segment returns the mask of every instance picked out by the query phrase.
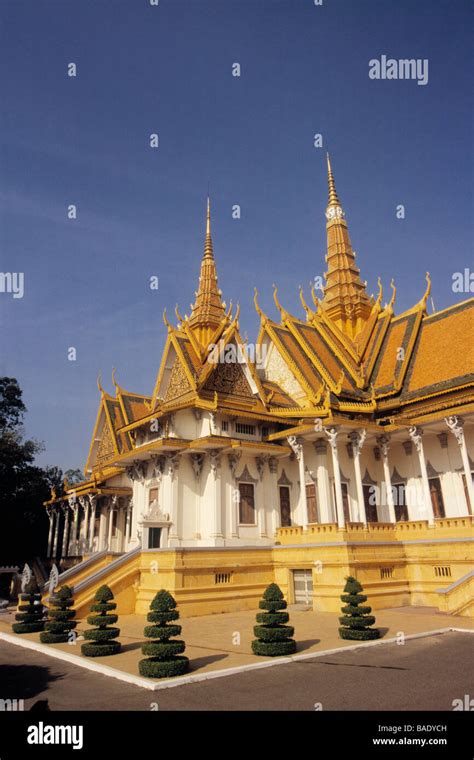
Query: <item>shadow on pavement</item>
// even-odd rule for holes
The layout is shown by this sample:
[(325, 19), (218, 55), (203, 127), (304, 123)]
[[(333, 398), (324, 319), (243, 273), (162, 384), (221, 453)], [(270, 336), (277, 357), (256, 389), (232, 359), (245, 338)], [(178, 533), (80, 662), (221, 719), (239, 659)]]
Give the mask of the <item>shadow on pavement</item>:
[(49, 684), (61, 679), (65, 676), (51, 673), (50, 668), (41, 666), (31, 665), (8, 665), (0, 665), (0, 683), (2, 687), (2, 698), (25, 699), (30, 699), (43, 692), (48, 689)]
[(212, 655), (204, 657), (197, 658), (193, 658), (190, 664), (190, 672), (193, 672), (202, 668), (211, 663), (226, 659), (229, 657), (225, 653), (220, 655)]

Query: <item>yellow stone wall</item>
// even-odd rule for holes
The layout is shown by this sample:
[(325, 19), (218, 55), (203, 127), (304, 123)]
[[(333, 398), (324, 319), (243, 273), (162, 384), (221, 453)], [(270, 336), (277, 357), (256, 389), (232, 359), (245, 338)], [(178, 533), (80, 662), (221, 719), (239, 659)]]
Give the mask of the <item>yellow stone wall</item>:
[[(454, 614), (470, 615), (474, 613), (474, 583), (470, 577), (442, 596), (437, 589), (446, 589), (469, 573), (473, 567), (473, 517), (440, 519), (433, 528), (423, 521), (394, 525), (349, 526), (341, 530), (335, 525), (313, 525), (305, 531), (300, 527), (279, 529), (275, 547), (182, 548), (156, 551), (146, 550), (101, 577), (76, 596), (78, 618), (86, 615), (96, 589), (104, 583), (110, 585), (116, 597), (119, 614), (136, 613), (147, 614), (152, 597), (160, 588), (166, 588), (176, 597), (182, 617), (255, 609), (266, 586), (273, 581), (279, 584), (290, 604), (294, 602), (292, 571), (300, 569), (312, 570), (313, 584), (313, 609), (338, 613), (345, 575), (354, 575), (361, 581), (373, 609), (410, 605), (435, 607)], [(78, 570), (78, 578), (73, 577), (67, 582), (74, 586), (83, 575)]]

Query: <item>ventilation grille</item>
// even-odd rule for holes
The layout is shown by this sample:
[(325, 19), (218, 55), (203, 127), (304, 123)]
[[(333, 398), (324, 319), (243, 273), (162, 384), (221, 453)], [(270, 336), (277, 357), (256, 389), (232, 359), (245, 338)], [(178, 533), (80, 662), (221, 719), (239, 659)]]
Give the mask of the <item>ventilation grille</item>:
[(216, 585), (227, 584), (231, 582), (231, 575), (233, 575), (229, 572), (226, 572), (222, 573), (216, 573), (215, 576), (215, 583)]
[(449, 566), (435, 566), (434, 568), (434, 572), (436, 577), (451, 577), (451, 567)]

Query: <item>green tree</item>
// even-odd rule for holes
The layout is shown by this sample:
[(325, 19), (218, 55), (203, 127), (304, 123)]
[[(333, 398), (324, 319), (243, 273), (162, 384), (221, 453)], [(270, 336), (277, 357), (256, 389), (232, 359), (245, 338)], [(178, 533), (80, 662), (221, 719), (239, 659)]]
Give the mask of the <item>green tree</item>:
[(155, 596), (151, 604), (147, 619), (153, 625), (145, 627), (143, 635), (153, 640), (144, 644), (141, 652), (149, 657), (139, 661), (139, 671), (141, 676), (159, 678), (183, 675), (189, 669), (189, 659), (181, 654), (185, 651), (185, 641), (170, 639), (181, 634), (181, 626), (173, 622), (179, 619), (179, 613), (176, 608), (176, 601), (168, 591), (162, 589)]
[(19, 600), (18, 611), (14, 618), (19, 622), (12, 624), (12, 631), (17, 634), (23, 634), (43, 631), (44, 623), (44, 609), (41, 600), (41, 594), (35, 579), (32, 579), (26, 586), (24, 592), (19, 595)]
[(347, 577), (343, 595), (340, 597), (345, 606), (340, 609), (344, 616), (339, 618), (340, 625), (339, 634), (341, 638), (352, 640), (371, 640), (380, 638), (380, 632), (378, 629), (369, 627), (375, 624), (375, 617), (371, 614), (372, 608), (363, 604), (367, 601), (367, 596), (361, 593), (363, 589), (362, 585), (353, 576)]
[(273, 583), (267, 587), (259, 604), (260, 609), (265, 611), (257, 614), (256, 618), (257, 624), (254, 628), (254, 635), (258, 638), (252, 641), (252, 650), (254, 654), (264, 656), (277, 656), (293, 654), (296, 650), (296, 644), (293, 638), (294, 628), (285, 624), (289, 622), (289, 615), (286, 611), (287, 603), (281, 590), (277, 584)]
[(22, 423), (26, 408), (22, 400), (22, 392), (15, 378), (0, 377), (0, 511), (2, 522), (0, 533), (0, 556), (2, 564), (15, 564), (20, 565), (37, 555), (44, 555), (46, 549), (49, 524), (43, 502), (49, 499), (52, 485), (60, 493), (62, 478), (61, 469), (54, 467), (39, 468), (35, 463), (35, 458), (43, 449), (43, 445), (36, 440), (25, 440)]
[(70, 641), (70, 634), (78, 624), (74, 619), (76, 612), (70, 608), (75, 604), (70, 586), (63, 585), (55, 594), (51, 596), (49, 601), (50, 605), (48, 609), (48, 619), (45, 625), (45, 630), (40, 635), (40, 641), (43, 643), (64, 643)]
[(96, 627), (84, 630), (84, 637), (86, 641), (81, 647), (81, 651), (84, 656), (93, 657), (112, 655), (117, 654), (121, 648), (121, 643), (115, 640), (120, 634), (120, 629), (112, 626), (118, 619), (117, 614), (109, 614), (111, 611), (116, 609), (116, 603), (112, 601), (114, 597), (113, 593), (107, 585), (103, 585), (97, 591), (94, 597), (94, 601), (90, 609), (93, 614), (88, 616), (87, 620), (88, 624)]

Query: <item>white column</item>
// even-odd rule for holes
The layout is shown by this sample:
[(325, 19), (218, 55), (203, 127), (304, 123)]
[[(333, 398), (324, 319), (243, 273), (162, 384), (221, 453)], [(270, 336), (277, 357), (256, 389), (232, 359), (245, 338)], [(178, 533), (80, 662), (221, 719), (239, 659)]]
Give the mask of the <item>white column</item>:
[(97, 547), (99, 552), (106, 549), (106, 538), (107, 518), (109, 507), (110, 502), (110, 498), (106, 498), (108, 499), (101, 505), (99, 512), (99, 531), (98, 542)]
[(55, 512), (51, 507), (47, 507), (47, 512), (49, 519), (49, 529), (48, 538), (47, 553), (47, 557), (49, 558), (51, 557), (53, 537), (54, 531), (54, 524)]
[(327, 443), (322, 437), (313, 442), (316, 454), (316, 467), (317, 489), (319, 514), (321, 523), (329, 523), (333, 522), (332, 507), (333, 498), (331, 492), (327, 458)]
[(230, 473), (230, 487), (229, 491), (230, 497), (230, 530), (232, 538), (238, 538), (238, 520), (239, 502), (238, 498), (239, 493), (235, 481), (236, 470), (241, 456), (241, 451), (228, 453), (228, 461)]
[(55, 510), (56, 522), (54, 535), (53, 546), (52, 557), (57, 559), (57, 553), (59, 533), (60, 514), (60, 510), (57, 505)]
[(422, 511), (427, 517), (429, 524), (434, 526), (435, 523), (428, 478), (422, 439), (423, 431), (418, 427), (412, 425), (409, 429), (409, 434), (416, 448), (418, 455), (422, 481), (423, 501)]
[(87, 550), (88, 539), (89, 517), (89, 500), (85, 497), (80, 497), (79, 502), (83, 510), (84, 514), (84, 518), (81, 525), (80, 532), (79, 543), (80, 541), (80, 553), (85, 553)]
[(133, 501), (132, 497), (129, 497), (126, 506), (126, 513), (125, 536), (125, 543), (124, 548), (123, 546), (124, 551), (128, 551), (131, 535), (132, 517)]
[(335, 427), (328, 429), (324, 429), (327, 436), (328, 436), (330, 447), (331, 447), (335, 488), (337, 517), (338, 527), (342, 530), (345, 526), (345, 522), (343, 504), (343, 498), (337, 445), (337, 441), (338, 431)]
[(256, 468), (258, 473), (258, 478), (256, 492), (258, 511), (258, 516), (259, 534), (261, 538), (265, 538), (268, 536), (267, 529), (267, 490), (264, 476), (265, 474), (265, 466), (269, 456), (257, 456), (255, 459)]
[(175, 453), (168, 455), (168, 467), (170, 478), (171, 493), (170, 506), (170, 521), (169, 546), (178, 546), (180, 542), (179, 517), (178, 490), (178, 474), (180, 455)]
[(367, 525), (362, 479), (360, 463), (360, 454), (366, 438), (366, 431), (364, 428), (363, 430), (351, 432), (348, 437), (352, 445), (354, 466), (358, 505), (358, 514), (359, 522), (361, 522), (365, 525)]
[(302, 522), (302, 527), (307, 530), (308, 524), (308, 515), (306, 495), (305, 470), (303, 442), (302, 437), (290, 436), (287, 439), (298, 461), (299, 472), (300, 490), (298, 506), (299, 518)]
[(200, 518), (201, 492), (201, 477), (204, 464), (204, 454), (194, 452), (190, 456), (195, 479), (195, 490), (194, 495), (195, 511), (194, 534), (194, 538), (199, 541), (201, 537)]
[(381, 435), (376, 438), (376, 442), (380, 449), (382, 457), (386, 494), (389, 522), (394, 523), (396, 522), (396, 518), (391, 481), (390, 468), (388, 460), (389, 442), (389, 437), (386, 435)]
[(215, 542), (221, 544), (223, 543), (222, 522), (221, 486), (219, 475), (220, 461), (220, 455), (218, 450), (211, 450), (208, 452), (210, 459), (210, 474), (213, 484), (213, 518), (214, 527), (211, 531), (211, 536)]
[(112, 535), (114, 515), (115, 510), (117, 507), (117, 497), (113, 496), (110, 503), (109, 507), (108, 522), (107, 549), (110, 553), (112, 550)]
[(88, 497), (90, 506), (89, 527), (89, 552), (93, 552), (94, 546), (93, 547), (94, 538), (95, 522), (97, 503), (97, 496), (89, 493)]
[(277, 481), (278, 461), (276, 457), (270, 456), (268, 460), (268, 465), (270, 474), (269, 487), (271, 511), (271, 526), (273, 537), (275, 537), (278, 529), (281, 525), (281, 520), (278, 485)]
[(467, 514), (474, 514), (474, 485), (472, 479), (471, 471), (468, 453), (463, 429), (464, 421), (461, 417), (455, 416), (446, 417), (445, 419), (446, 424), (455, 437), (459, 446), (467, 488), (468, 497), (470, 504), (466, 504), (467, 510)]
[(71, 529), (71, 534), (68, 543), (68, 554), (77, 554), (77, 532), (78, 528), (79, 506), (75, 495), (68, 498), (69, 509), (70, 508), (73, 514), (73, 523)]

